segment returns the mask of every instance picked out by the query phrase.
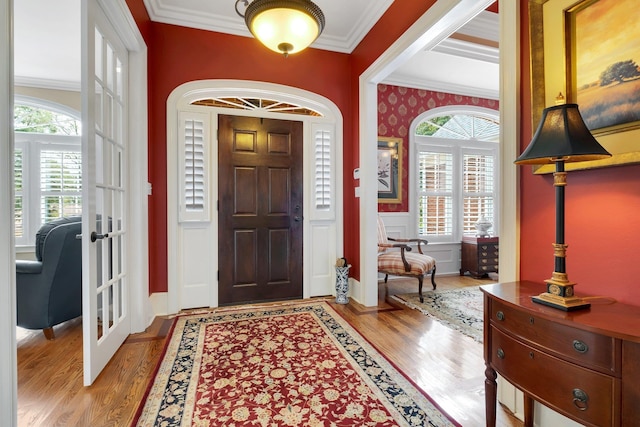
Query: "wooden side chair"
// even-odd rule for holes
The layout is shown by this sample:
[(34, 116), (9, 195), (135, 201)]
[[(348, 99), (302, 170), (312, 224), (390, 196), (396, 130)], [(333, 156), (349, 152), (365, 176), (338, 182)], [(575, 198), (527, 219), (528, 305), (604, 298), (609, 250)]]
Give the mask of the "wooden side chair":
[[(434, 290), (436, 287), (435, 278), (436, 266), (436, 262), (434, 258), (423, 253), (422, 246), (428, 244), (427, 240), (414, 238), (410, 239), (391, 238), (387, 236), (385, 226), (380, 216), (378, 216), (378, 272), (385, 274), (384, 282), (387, 283), (388, 277), (390, 275), (414, 277), (418, 279), (419, 287), (419, 297), (421, 302), (424, 302), (422, 293), (423, 285), (423, 280), (426, 274), (431, 273), (431, 282)], [(412, 251), (410, 243), (417, 244), (418, 253)], [(398, 248), (401, 250), (388, 250), (392, 248)]]

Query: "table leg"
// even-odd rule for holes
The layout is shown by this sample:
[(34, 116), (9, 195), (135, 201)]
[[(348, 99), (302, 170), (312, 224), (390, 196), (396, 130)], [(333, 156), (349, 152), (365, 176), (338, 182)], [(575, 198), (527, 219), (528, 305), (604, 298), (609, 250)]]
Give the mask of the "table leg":
[(497, 393), (497, 385), (496, 381), (497, 375), (495, 370), (487, 364), (485, 372), (485, 399), (486, 421), (486, 427), (495, 427), (496, 423), (496, 415)]
[(534, 401), (532, 397), (526, 393), (524, 393), (524, 427), (533, 427), (534, 417), (533, 418), (534, 410)]

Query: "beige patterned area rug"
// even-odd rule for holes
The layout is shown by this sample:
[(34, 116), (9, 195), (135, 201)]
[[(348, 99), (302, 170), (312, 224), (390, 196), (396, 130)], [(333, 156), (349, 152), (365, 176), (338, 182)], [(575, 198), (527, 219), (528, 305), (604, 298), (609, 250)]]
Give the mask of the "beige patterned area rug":
[(478, 286), (472, 286), (458, 289), (446, 290), (436, 290), (423, 293), (424, 303), (420, 302), (418, 293), (410, 293), (393, 295), (392, 298), (410, 307), (435, 318), (442, 323), (472, 338), (478, 342), (482, 342), (483, 332), (483, 295)]
[(146, 396), (141, 403), (133, 425), (138, 426), (453, 426), (459, 425), (445, 414), (324, 301), (275, 307), (255, 307), (194, 314), (177, 317), (160, 364)]

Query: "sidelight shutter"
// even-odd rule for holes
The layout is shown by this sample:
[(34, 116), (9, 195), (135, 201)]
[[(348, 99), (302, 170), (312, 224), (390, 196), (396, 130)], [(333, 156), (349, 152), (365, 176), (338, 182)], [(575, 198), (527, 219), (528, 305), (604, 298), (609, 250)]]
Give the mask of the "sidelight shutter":
[(210, 120), (209, 115), (189, 112), (185, 112), (180, 115), (179, 139), (180, 143), (180, 213), (179, 218), (180, 222), (197, 221), (208, 221), (210, 217), (209, 184), (209, 160), (208, 155)]
[(314, 144), (314, 174), (312, 194), (313, 194), (313, 219), (331, 219), (335, 217), (335, 202), (334, 198), (335, 178), (334, 135), (332, 127), (315, 124), (311, 126)]

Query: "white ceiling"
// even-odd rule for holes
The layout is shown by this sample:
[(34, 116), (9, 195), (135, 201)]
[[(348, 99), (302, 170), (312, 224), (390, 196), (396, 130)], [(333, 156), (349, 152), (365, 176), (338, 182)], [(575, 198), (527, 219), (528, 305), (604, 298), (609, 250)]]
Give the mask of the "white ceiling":
[[(15, 80), (17, 85), (75, 90), (79, 90), (80, 74), (80, 0), (22, 0), (14, 2), (14, 30)], [(400, 66), (384, 83), (498, 99), (498, 21), (497, 14), (484, 12), (431, 51), (424, 51)], [(326, 16), (325, 30), (311, 47), (347, 53), (352, 51), (394, 0), (314, 0)], [(235, 0), (143, 0), (149, 14), (154, 21), (251, 37), (242, 19), (235, 11)]]

